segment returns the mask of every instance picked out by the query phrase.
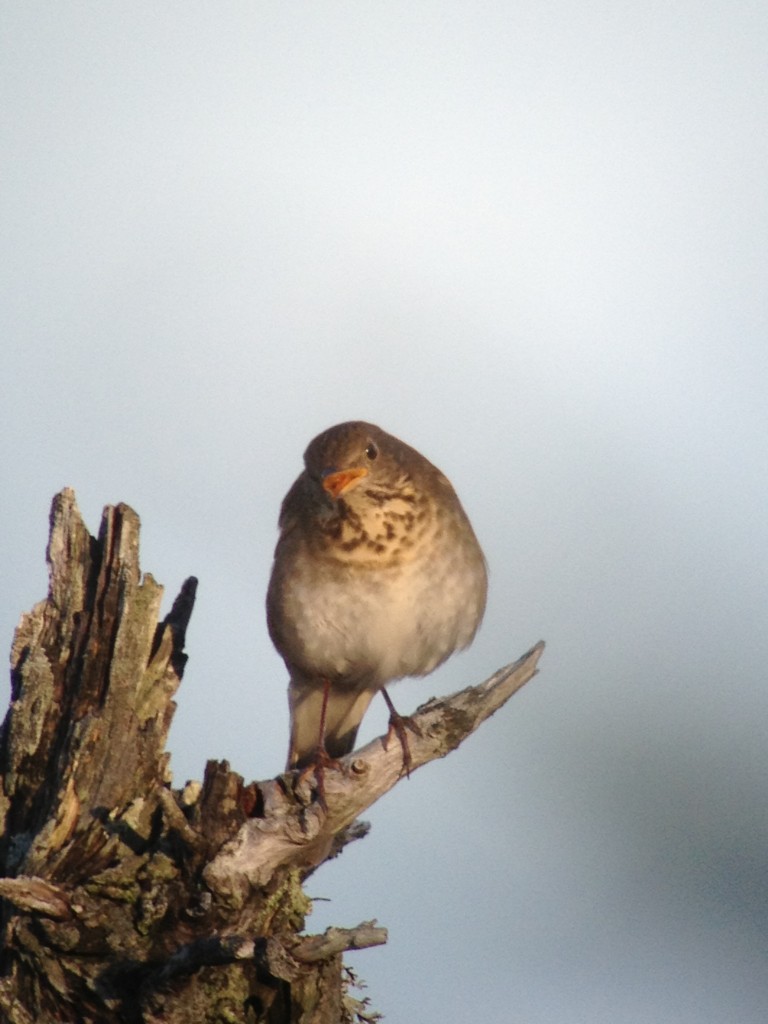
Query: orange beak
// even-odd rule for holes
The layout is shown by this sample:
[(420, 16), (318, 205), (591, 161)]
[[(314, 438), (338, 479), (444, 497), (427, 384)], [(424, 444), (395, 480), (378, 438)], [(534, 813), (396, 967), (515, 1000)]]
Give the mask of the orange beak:
[(363, 478), (368, 475), (368, 470), (364, 467), (357, 467), (348, 469), (332, 472), (324, 476), (322, 483), (323, 488), (331, 497), (335, 499), (353, 487)]

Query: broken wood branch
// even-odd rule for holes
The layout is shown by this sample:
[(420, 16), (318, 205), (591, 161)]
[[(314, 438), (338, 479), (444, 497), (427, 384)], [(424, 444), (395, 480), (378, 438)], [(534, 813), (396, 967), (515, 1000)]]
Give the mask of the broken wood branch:
[[(339, 769), (325, 772), (325, 802), (318, 800), (311, 774), (287, 773), (248, 784), (224, 762), (208, 761), (202, 782), (173, 788), (166, 742), (185, 665), (185, 632), (194, 605), (196, 579), (187, 579), (167, 616), (158, 622), (162, 588), (139, 568), (139, 519), (127, 505), (106, 507), (96, 539), (86, 530), (71, 489), (55, 497), (51, 512), (48, 597), (21, 618), (12, 647), (11, 704), (0, 733), (0, 1019), (12, 1024), (65, 1019), (91, 1024), (186, 1024), (191, 1020), (265, 1021), (269, 1024), (335, 1024), (376, 1017), (346, 991), (350, 974), (342, 968), (342, 952), (386, 942), (386, 931), (370, 921), (351, 929), (331, 928), (319, 937), (302, 934), (311, 905), (300, 884), (317, 867), (368, 832), (359, 815), (403, 777), (402, 749), (382, 736), (342, 760)], [(534, 675), (544, 644), (481, 684), (423, 706), (413, 717), (420, 732), (409, 739), (413, 771), (453, 750)]]

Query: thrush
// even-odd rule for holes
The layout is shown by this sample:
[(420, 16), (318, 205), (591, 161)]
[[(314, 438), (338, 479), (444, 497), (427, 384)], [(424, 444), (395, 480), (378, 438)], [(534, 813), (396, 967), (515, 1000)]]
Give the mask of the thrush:
[(353, 749), (358, 727), (375, 693), (382, 690), (392, 713), (391, 720), (402, 740), (407, 769), (409, 756), (400, 721), (383, 687), (399, 678), (428, 675), (453, 653), (471, 644), (484, 613), (487, 589), (486, 562), (465, 511), (448, 479), (415, 449), (370, 423), (355, 421), (332, 426), (309, 443), (304, 456), (305, 467), (283, 500), (279, 521), (279, 535), (267, 597), (269, 635), (289, 670), (290, 743), (287, 768), (300, 768), (345, 755)]

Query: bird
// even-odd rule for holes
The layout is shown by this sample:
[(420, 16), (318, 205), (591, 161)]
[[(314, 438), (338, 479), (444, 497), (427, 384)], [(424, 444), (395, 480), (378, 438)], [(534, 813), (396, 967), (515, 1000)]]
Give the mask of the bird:
[(266, 600), (268, 632), (289, 673), (290, 737), (287, 770), (335, 763), (353, 749), (359, 726), (374, 695), (381, 690), (390, 710), (390, 723), (403, 745), (404, 768), (407, 774), (411, 758), (402, 724), (413, 724), (398, 715), (384, 687), (401, 678), (426, 676), (473, 640), (485, 612), (488, 582), (486, 560), (461, 502), (446, 476), (415, 449), (375, 425), (352, 420), (331, 427), (312, 439), (304, 454), (304, 468), (283, 499), (279, 517), (279, 533)]

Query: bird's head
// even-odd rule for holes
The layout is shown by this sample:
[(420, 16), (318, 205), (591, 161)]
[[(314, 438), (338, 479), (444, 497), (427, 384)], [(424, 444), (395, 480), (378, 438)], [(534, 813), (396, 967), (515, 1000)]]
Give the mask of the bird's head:
[(334, 501), (343, 497), (347, 501), (355, 501), (355, 491), (365, 485), (365, 494), (388, 489), (400, 490), (409, 477), (409, 455), (420, 458), (415, 451), (374, 425), (360, 421), (351, 421), (334, 426), (317, 436), (307, 448), (304, 459), (308, 476), (319, 484), (326, 496)]

